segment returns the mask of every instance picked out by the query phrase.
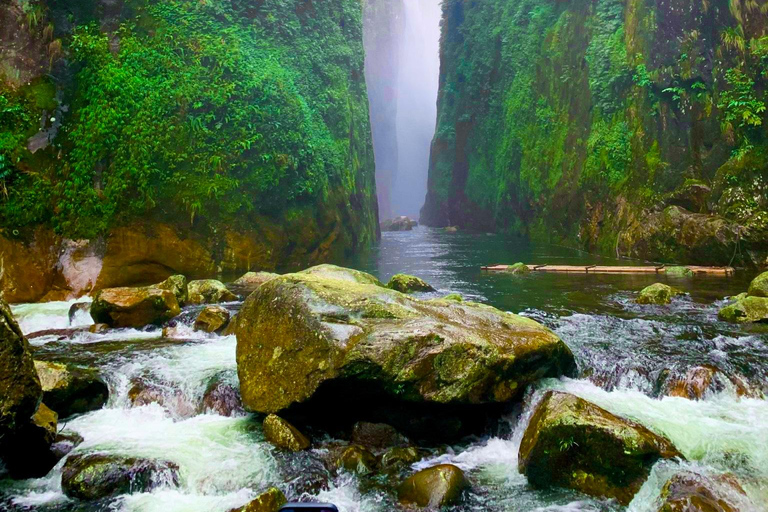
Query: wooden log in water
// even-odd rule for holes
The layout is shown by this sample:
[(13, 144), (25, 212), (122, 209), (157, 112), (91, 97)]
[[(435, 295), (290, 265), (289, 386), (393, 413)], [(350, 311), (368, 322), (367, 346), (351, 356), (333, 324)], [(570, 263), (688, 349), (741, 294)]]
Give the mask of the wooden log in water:
[[(666, 266), (627, 266), (571, 265), (526, 265), (534, 272), (569, 273), (610, 274), (666, 274)], [(685, 266), (695, 274), (728, 276), (734, 274), (735, 270), (731, 267)], [(508, 265), (494, 265), (490, 266), (482, 267), (482, 270), (500, 272), (506, 271), (509, 267)]]

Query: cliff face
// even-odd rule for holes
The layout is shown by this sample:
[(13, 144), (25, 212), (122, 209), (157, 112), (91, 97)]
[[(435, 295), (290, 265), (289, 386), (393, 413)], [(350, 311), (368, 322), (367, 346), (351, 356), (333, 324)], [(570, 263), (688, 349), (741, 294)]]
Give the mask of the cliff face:
[(768, 265), (768, 117), (766, 113), (768, 74), (768, 3), (764, 0), (588, 0), (489, 0), (481, 2), (446, 0), (443, 5), (442, 63), (437, 132), (432, 149), (429, 190), (421, 221), (432, 226), (454, 225), (524, 235), (540, 240), (569, 244), (608, 254), (690, 263)]
[(75, 295), (94, 287), (149, 282), (174, 272), (200, 277), (258, 269), (289, 269), (337, 257), (375, 240), (378, 231), (373, 154), (365, 83), (361, 2), (354, 0), (163, 1), (133, 0), (11, 0), (0, 5), (0, 274), (7, 301), (24, 301)]

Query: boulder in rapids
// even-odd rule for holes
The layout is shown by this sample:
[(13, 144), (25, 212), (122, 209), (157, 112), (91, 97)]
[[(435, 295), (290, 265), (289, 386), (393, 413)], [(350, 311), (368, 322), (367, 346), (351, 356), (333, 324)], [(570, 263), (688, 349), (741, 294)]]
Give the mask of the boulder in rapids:
[(519, 455), (519, 470), (528, 477), (528, 482), (536, 488), (561, 487), (570, 488), (595, 497), (614, 498), (622, 504), (627, 505), (646, 480), (654, 463), (659, 459), (679, 457), (679, 453), (670, 442), (638, 424), (615, 415), (585, 400), (567, 393), (549, 391), (545, 395), (532, 416), (521, 443)]
[(233, 509), (229, 512), (277, 512), (288, 501), (282, 491), (273, 487), (262, 493), (254, 499), (244, 506), (236, 509)]
[(217, 305), (208, 305), (199, 314), (195, 321), (194, 326), (194, 331), (203, 331), (209, 333), (219, 332), (226, 327), (230, 319), (230, 312), (226, 309)]
[(103, 334), (107, 332), (110, 328), (109, 325), (102, 323), (97, 323), (90, 326), (89, 327), (88, 332), (95, 334)]
[(240, 397), (239, 392), (236, 387), (220, 378), (215, 378), (209, 384), (203, 396), (202, 405), (202, 412), (209, 413), (214, 413), (223, 416), (231, 417), (243, 414), (244, 411)]
[(106, 403), (109, 393), (108, 387), (99, 374), (97, 370), (80, 368), (73, 365), (43, 361), (35, 361), (34, 365), (40, 379), (43, 391), (43, 400), (63, 418), (99, 409)]
[(411, 465), (420, 460), (421, 458), (418, 448), (410, 446), (412, 447), (397, 447), (388, 449), (380, 458), (380, 464), (383, 470), (395, 469)]
[(388, 288), (403, 293), (426, 292), (432, 292), (436, 290), (425, 281), (418, 277), (405, 274), (395, 274), (390, 280), (387, 285)]
[(764, 272), (757, 277), (751, 282), (747, 292), (749, 296), (756, 297), (768, 298), (768, 272)]
[(509, 266), (506, 270), (507, 273), (518, 275), (522, 275), (527, 274), (531, 272), (531, 270), (528, 266), (521, 262), (519, 262)]
[(51, 447), (51, 451), (52, 451), (56, 460), (60, 460), (80, 444), (84, 441), (83, 437), (74, 432), (66, 432), (66, 431), (57, 434)]
[(156, 287), (165, 290), (171, 291), (175, 296), (180, 307), (183, 306), (188, 302), (188, 285), (187, 278), (181, 274), (171, 276), (164, 281), (156, 285)]
[(237, 296), (226, 288), (226, 286), (218, 280), (209, 279), (207, 280), (197, 280), (189, 282), (188, 287), (188, 301), (192, 304), (213, 304), (225, 302), (231, 302), (237, 300)]
[(61, 480), (62, 490), (68, 497), (88, 501), (137, 492), (147, 492), (159, 487), (171, 487), (179, 485), (179, 467), (173, 462), (103, 454), (78, 454), (69, 457), (63, 466)]
[[(551, 331), (535, 321), (476, 303), (445, 301), (423, 301), (381, 286), (373, 276), (337, 267), (326, 266), (274, 279), (264, 285), (247, 299), (239, 314), (236, 331), (238, 372), (244, 405), (250, 410), (263, 413), (277, 413), (297, 404), (311, 402), (328, 415), (330, 406), (353, 416), (376, 407), (381, 413), (376, 420), (389, 422), (388, 413), (412, 406), (419, 408), (421, 417), (440, 409), (454, 416), (460, 408), (467, 417), (477, 417), (476, 410), (461, 409), (506, 403), (519, 397), (527, 385), (541, 378), (570, 374), (575, 368), (573, 356), (567, 346)], [(434, 422), (429, 428), (433, 434), (440, 434), (443, 428)], [(408, 414), (409, 421), (418, 419), (419, 414)], [(314, 397), (321, 385), (324, 393)], [(408, 434), (402, 425), (391, 423)]]
[(377, 462), (376, 458), (367, 448), (357, 445), (352, 445), (345, 448), (340, 454), (336, 463), (337, 467), (358, 475), (367, 475), (372, 473), (376, 470)]
[(762, 297), (748, 296), (726, 306), (719, 311), (718, 316), (720, 320), (732, 323), (749, 323), (764, 322), (768, 321), (768, 298)]
[(267, 272), (248, 272), (235, 281), (228, 285), (228, 289), (234, 293), (242, 297), (246, 297), (261, 286), (261, 285), (278, 276), (278, 274)]
[(307, 449), (310, 445), (310, 440), (295, 427), (285, 420), (274, 414), (270, 414), (265, 419), (263, 423), (263, 429), (266, 440), (278, 448), (295, 452)]
[(103, 323), (113, 327), (132, 327), (136, 328), (154, 324), (159, 325), (178, 315), (181, 310), (175, 294), (169, 290), (161, 289), (155, 286), (135, 288), (110, 288), (99, 291), (94, 298), (91, 308), (91, 315), (95, 323)]
[(719, 370), (711, 365), (695, 366), (688, 369), (684, 376), (676, 378), (671, 378), (666, 384), (666, 395), (676, 397), (687, 398), (693, 400), (698, 400), (703, 398), (706, 392), (710, 389)]
[(453, 465), (444, 464), (422, 470), (414, 474), (404, 481), (398, 488), (398, 501), (402, 504), (408, 506), (415, 506), (432, 509), (437, 509), (455, 503), (460, 499), (462, 491), (467, 487), (467, 482), (461, 469)]
[(717, 477), (709, 477), (691, 472), (683, 472), (675, 475), (665, 484), (661, 492), (662, 504), (658, 512), (738, 512), (742, 509), (737, 505), (747, 501), (744, 490), (731, 475), (721, 475)]
[(670, 304), (673, 297), (684, 295), (684, 292), (668, 285), (661, 283), (656, 283), (643, 289), (640, 293), (636, 301), (638, 304), (649, 305), (665, 305)]

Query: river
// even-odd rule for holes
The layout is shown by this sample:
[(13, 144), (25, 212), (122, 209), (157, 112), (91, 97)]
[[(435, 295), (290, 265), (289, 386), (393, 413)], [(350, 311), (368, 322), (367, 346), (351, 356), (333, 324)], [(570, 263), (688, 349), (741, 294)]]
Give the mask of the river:
[[(561, 247), (528, 244), (494, 235), (453, 233), (419, 227), (412, 232), (385, 233), (378, 246), (344, 264), (373, 273), (383, 280), (400, 271), (420, 276), (439, 289), (440, 294), (453, 293), (533, 318), (553, 328), (576, 354), (580, 378), (543, 381), (527, 394), (526, 403), (485, 436), (434, 450), (411, 469), (448, 461), (466, 470), (473, 486), (454, 511), (613, 511), (657, 512), (660, 487), (680, 465), (703, 474), (735, 473), (754, 509), (768, 510), (768, 403), (762, 398), (768, 389), (768, 326), (743, 328), (717, 322), (717, 310), (723, 298), (746, 290), (751, 275), (666, 280), (690, 294), (668, 306), (639, 306), (632, 301), (635, 293), (658, 277), (533, 274), (521, 277), (481, 272), (481, 265), (496, 263), (616, 263)], [(180, 466), (180, 485), (84, 505), (67, 499), (60, 490), (61, 462), (43, 479), (0, 483), (0, 510), (76, 511), (227, 511), (248, 502), (258, 490), (275, 484), (291, 498), (298, 498), (308, 475), (320, 471), (313, 453), (280, 454), (264, 441), (259, 422), (247, 414), (225, 417), (201, 411), (201, 400), (212, 378), (237, 385), (234, 336), (201, 335), (190, 328), (199, 307), (187, 307), (173, 338), (162, 338), (159, 331), (116, 330), (104, 335), (81, 333), (61, 342), (52, 337), (32, 339), (36, 358), (78, 362), (99, 367), (111, 390), (107, 407), (60, 423), (59, 428), (79, 433), (85, 440), (73, 453), (98, 451), (171, 460)], [(565, 490), (534, 491), (517, 469), (517, 451), (530, 411), (543, 390), (561, 389), (587, 399), (615, 413), (637, 421), (670, 439), (689, 461), (657, 463), (645, 485), (627, 509)], [(384, 512), (395, 509), (388, 487), (344, 474), (332, 478), (327, 490), (312, 491), (308, 496), (336, 503), (342, 511)], [(696, 365), (713, 365), (720, 370), (713, 387), (700, 401), (658, 396), (660, 375), (681, 374)], [(69, 302), (13, 306), (13, 310), (25, 332), (68, 326)], [(127, 393), (137, 378), (163, 389), (164, 403), (133, 407)], [(89, 324), (88, 316), (79, 316), (74, 323)], [(238, 302), (225, 305), (236, 312)]]

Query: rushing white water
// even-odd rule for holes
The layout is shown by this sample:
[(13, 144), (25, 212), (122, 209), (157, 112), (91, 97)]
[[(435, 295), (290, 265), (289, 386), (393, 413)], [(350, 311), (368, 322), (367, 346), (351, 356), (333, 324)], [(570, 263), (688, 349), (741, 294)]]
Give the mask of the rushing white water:
[(43, 303), (12, 305), (11, 309), (24, 334), (53, 329), (62, 329), (92, 325), (93, 321), (87, 311), (80, 311), (75, 314), (71, 324), (67, 314), (73, 304), (91, 302), (92, 298), (85, 297), (68, 301), (58, 301)]

